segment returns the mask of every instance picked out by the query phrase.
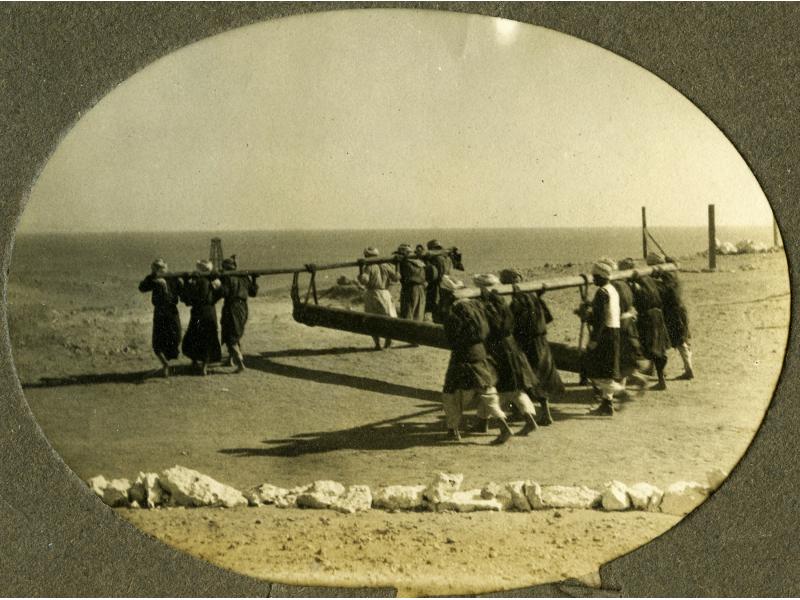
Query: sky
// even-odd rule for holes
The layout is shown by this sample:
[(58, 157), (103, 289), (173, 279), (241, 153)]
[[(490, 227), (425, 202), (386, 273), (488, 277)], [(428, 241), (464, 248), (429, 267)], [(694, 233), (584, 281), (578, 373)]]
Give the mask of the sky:
[(773, 216), (762, 190), (736, 150), (712, 122), (673, 88), (633, 63), (589, 43), (550, 30), (495, 18), (446, 12), (379, 9), (301, 15), (245, 27), (194, 43), (154, 62), (111, 91), (74, 125), (47, 163), (34, 186), (20, 225), (20, 232), (201, 231), (292, 229), (391, 229), (426, 228), (638, 226), (645, 205), (650, 226), (705, 225), (708, 204), (715, 203), (717, 225), (770, 225)]

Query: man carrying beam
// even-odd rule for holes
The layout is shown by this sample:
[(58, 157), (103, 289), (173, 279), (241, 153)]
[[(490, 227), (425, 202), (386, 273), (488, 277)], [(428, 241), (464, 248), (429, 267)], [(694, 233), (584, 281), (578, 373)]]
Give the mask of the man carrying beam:
[[(398, 317), (388, 287), (393, 283), (398, 281), (399, 277), (391, 267), (384, 263), (361, 264), (358, 280), (365, 288), (364, 297), (365, 312), (373, 314), (384, 315), (391, 317)], [(379, 252), (377, 248), (371, 246), (364, 249), (364, 258), (379, 258)], [(376, 350), (381, 350), (380, 337), (372, 336)], [(392, 340), (387, 337), (383, 348), (390, 348)]]

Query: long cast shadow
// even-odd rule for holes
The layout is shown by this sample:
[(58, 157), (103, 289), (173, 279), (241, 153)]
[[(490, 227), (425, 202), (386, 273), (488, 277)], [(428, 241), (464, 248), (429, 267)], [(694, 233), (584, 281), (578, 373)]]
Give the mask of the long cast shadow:
[[(412, 420), (441, 411), (440, 407), (436, 406), (413, 413), (342, 430), (300, 433), (288, 438), (262, 440), (264, 444), (275, 444), (271, 447), (241, 448), (228, 448), (219, 450), (219, 453), (241, 457), (294, 457), (343, 450), (399, 450), (417, 447), (446, 446), (454, 444), (446, 439), (444, 425), (440, 419), (432, 420)], [(467, 438), (458, 445), (476, 445), (480, 439), (476, 437), (474, 441)]]
[[(297, 357), (308, 357), (365, 353), (374, 353), (377, 351), (371, 346), (359, 347), (353, 346), (348, 347), (341, 347), (314, 349), (290, 349), (275, 351), (262, 352), (260, 356), (266, 358)], [(389, 348), (380, 352), (393, 352), (396, 350), (414, 348), (418, 347), (410, 344), (400, 345), (396, 343)]]
[(251, 368), (272, 374), (330, 385), (338, 385), (371, 392), (395, 396), (403, 396), (409, 398), (440, 403), (440, 393), (433, 390), (422, 389), (401, 384), (392, 383), (368, 377), (350, 375), (274, 362), (263, 354), (246, 357), (246, 364)]

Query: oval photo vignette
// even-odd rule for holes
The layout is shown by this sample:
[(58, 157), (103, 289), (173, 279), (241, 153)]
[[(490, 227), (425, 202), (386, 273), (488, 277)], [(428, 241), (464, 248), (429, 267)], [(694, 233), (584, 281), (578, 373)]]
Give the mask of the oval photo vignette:
[[(124, 518), (170, 545), (232, 570), (278, 582), (338, 586), (389, 586), (413, 595), (479, 593), (583, 576), (670, 528), (712, 491), (738, 461), (759, 426), (780, 371), (788, 328), (788, 273), (766, 199), (738, 153), (707, 118), (669, 86), (630, 62), (565, 34), (491, 17), (399, 11), (343, 11), (261, 23), (203, 40), (157, 61), (112, 91), (79, 121), (44, 168), (17, 234), (9, 287), (9, 319), (15, 361), (27, 400), (48, 438), (67, 464)], [(446, 327), (454, 288), (492, 288), (503, 270), (516, 271), (522, 285), (545, 284), (546, 337), (558, 375), (527, 348), (526, 333), (489, 322), (482, 344), (491, 373), (477, 382), (452, 381)], [(601, 318), (584, 308), (585, 325), (572, 313), (610, 285), (575, 286), (607, 256), (612, 277), (630, 257), (638, 274), (675, 263), (687, 325), (677, 340), (667, 306), (677, 294), (660, 278), (632, 283), (639, 296), (623, 310), (624, 291)], [(619, 356), (639, 342), (634, 372), (582, 381), (583, 359), (605, 343), (604, 329), (619, 329)], [(212, 276), (146, 278), (156, 257), (167, 263), (167, 274), (202, 270), (209, 259)], [(504, 431), (489, 386), (514, 434), (535, 414), (536, 430), (494, 446)], [(222, 260), (235, 255), (235, 271), (262, 271), (253, 297), (252, 275), (215, 277)], [(90, 273), (85, 284), (63, 275), (76, 262)], [(421, 264), (422, 291), (409, 284), (415, 261)], [(372, 260), (392, 257), (407, 242), (413, 253), (385, 264)], [(402, 315), (421, 295), (431, 310)], [(168, 332), (177, 312), (181, 328), (176, 347)], [(475, 566), (490, 562), (495, 577), (475, 576)], [(528, 398), (508, 395), (508, 373)], [(486, 312), (486, 300), (466, 298), (461, 303)], [(464, 414), (454, 429), (453, 404)], [(633, 317), (638, 330), (622, 329)]]

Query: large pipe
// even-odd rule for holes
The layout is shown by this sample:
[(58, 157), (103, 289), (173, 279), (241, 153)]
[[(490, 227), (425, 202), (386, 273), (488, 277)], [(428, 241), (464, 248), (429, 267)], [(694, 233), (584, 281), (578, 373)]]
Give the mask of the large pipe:
[[(450, 348), (445, 335), (443, 326), (428, 322), (422, 322), (311, 304), (305, 304), (297, 302), (294, 306), (293, 316), (296, 321), (311, 326), (320, 326), (360, 334), (385, 338), (449, 350)], [(582, 353), (578, 348), (559, 343), (550, 342), (550, 347), (558, 370), (576, 372), (580, 371)]]
[[(523, 282), (516, 285), (498, 285), (487, 288), (502, 295), (508, 295), (513, 294), (516, 288), (523, 292), (538, 292), (564, 289), (581, 286), (591, 281), (591, 276), (586, 274), (568, 276), (544, 280), (538, 280)], [(679, 267), (672, 263), (637, 269), (617, 271), (613, 272), (610, 278), (612, 280), (631, 279), (635, 274), (642, 275), (648, 275), (660, 271), (675, 271)], [(462, 288), (454, 291), (455, 298), (472, 298), (479, 297), (481, 292), (479, 288)]]

